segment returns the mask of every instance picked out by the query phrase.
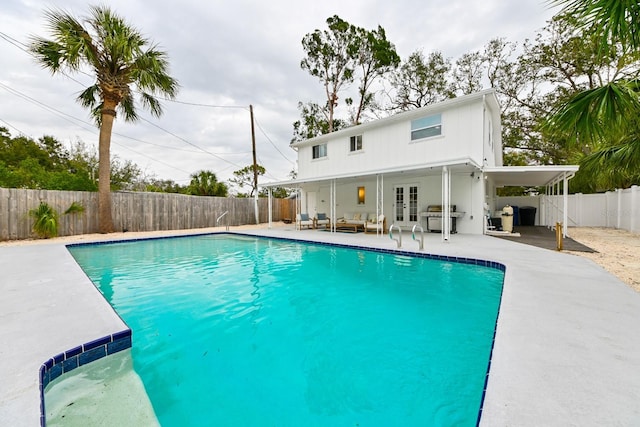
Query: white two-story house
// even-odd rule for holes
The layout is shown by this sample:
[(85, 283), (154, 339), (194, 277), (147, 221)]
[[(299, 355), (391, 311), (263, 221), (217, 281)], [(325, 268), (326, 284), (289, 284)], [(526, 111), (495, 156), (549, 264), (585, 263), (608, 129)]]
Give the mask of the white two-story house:
[(503, 167), (500, 110), (494, 91), (485, 91), (460, 97), (292, 144), (298, 155), (298, 175), (296, 180), (264, 184), (265, 187), (285, 186), (299, 188), (299, 212), (308, 213), (311, 218), (323, 212), (333, 220), (354, 213), (373, 215), (384, 214), (389, 225), (394, 224), (405, 229), (419, 223), (427, 232), (429, 223), (428, 219), (435, 206), (441, 207), (446, 220), (440, 220), (439, 230), (447, 240), (451, 232), (482, 234), (486, 229), (486, 213), (495, 210), (495, 190), (496, 186), (511, 185), (541, 186), (560, 181), (566, 182), (577, 171), (577, 166)]

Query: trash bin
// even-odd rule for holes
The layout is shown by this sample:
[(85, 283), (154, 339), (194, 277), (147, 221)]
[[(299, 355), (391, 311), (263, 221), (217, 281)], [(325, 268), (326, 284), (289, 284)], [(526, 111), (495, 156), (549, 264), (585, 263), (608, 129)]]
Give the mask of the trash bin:
[(513, 209), (511, 206), (507, 205), (503, 208), (501, 217), (502, 219), (501, 224), (502, 222), (502, 230), (506, 232), (511, 233), (513, 232)]
[(513, 210), (513, 225), (516, 226), (520, 225), (519, 222), (519, 207), (517, 206), (512, 206)]
[(535, 226), (535, 217), (537, 209), (536, 207), (527, 206), (519, 208), (520, 223), (522, 226)]

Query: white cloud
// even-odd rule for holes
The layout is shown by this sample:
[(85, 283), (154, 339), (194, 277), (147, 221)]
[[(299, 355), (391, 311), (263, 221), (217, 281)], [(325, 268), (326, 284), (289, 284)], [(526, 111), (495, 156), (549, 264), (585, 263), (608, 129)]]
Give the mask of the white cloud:
[[(144, 118), (179, 137), (172, 136), (143, 120), (135, 125), (117, 121), (113, 131), (137, 140), (114, 135), (112, 151), (124, 159), (132, 160), (159, 177), (186, 183), (190, 173), (203, 169), (214, 170), (220, 179), (228, 179), (234, 170), (251, 163), (251, 139), (248, 106), (252, 103), (259, 126), (256, 130), (258, 157), (266, 168), (270, 179), (286, 179), (296, 155), (289, 147), (293, 122), (298, 119), (297, 101), (323, 101), (324, 93), (320, 83), (299, 67), (303, 55), (301, 41), (305, 34), (326, 27), (325, 19), (335, 14), (350, 23), (370, 29), (382, 25), (403, 58), (418, 49), (442, 51), (446, 57), (455, 58), (465, 52), (480, 49), (493, 37), (503, 36), (514, 42), (531, 38), (552, 14), (542, 0), (524, 0), (520, 2), (459, 0), (446, 3), (403, 0), (392, 2), (358, 0), (305, 3), (276, 0), (265, 2), (246, 0), (204, 3), (193, 0), (144, 2), (113, 0), (110, 7), (168, 52), (172, 74), (181, 84), (178, 101), (214, 105), (239, 106), (245, 108), (212, 108), (165, 102), (165, 113), (159, 120), (141, 112)], [(63, 76), (53, 77), (17, 46), (0, 37), (0, 83), (68, 115), (89, 123), (88, 113), (74, 101), (83, 86)], [(91, 145), (97, 141), (97, 131), (87, 124), (81, 126), (11, 93), (0, 86), (0, 118), (30, 136), (52, 135), (64, 142), (80, 138)], [(8, 0), (0, 6), (0, 32), (25, 44), (32, 34), (47, 36), (44, 13), (50, 3), (37, 0), (23, 1)], [(88, 13), (86, 1), (66, 0), (56, 5), (79, 17)], [(90, 77), (79, 75), (73, 77), (85, 84), (91, 84)], [(184, 140), (214, 154), (208, 154), (188, 144)]]

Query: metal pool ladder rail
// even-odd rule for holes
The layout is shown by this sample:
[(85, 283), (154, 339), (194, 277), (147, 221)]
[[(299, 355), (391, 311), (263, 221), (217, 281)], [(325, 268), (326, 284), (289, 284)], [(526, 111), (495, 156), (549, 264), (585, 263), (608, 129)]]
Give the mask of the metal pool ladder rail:
[(423, 227), (416, 223), (413, 227), (412, 230), (412, 238), (415, 242), (416, 240), (415, 231), (418, 226), (419, 228), (421, 233), (419, 243), (418, 241), (419, 246), (419, 250), (422, 251), (424, 247), (424, 232)]
[[(216, 219), (216, 227), (217, 227), (220, 220), (227, 215), (229, 211), (227, 210)], [(226, 225), (226, 231), (229, 231), (228, 217), (227, 216)]]
[[(397, 243), (397, 247), (401, 249), (402, 243), (402, 231), (400, 227), (398, 225), (392, 224), (389, 228), (389, 235), (390, 239), (396, 241)], [(394, 240), (393, 233), (393, 227), (397, 228), (398, 232), (398, 238)]]

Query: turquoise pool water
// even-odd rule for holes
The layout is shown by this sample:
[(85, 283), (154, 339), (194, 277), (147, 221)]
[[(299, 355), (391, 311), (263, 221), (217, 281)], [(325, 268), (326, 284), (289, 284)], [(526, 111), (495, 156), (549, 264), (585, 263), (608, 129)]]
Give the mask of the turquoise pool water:
[(212, 235), (71, 247), (70, 252), (133, 332), (133, 367), (141, 377), (162, 426), (473, 426), (477, 422), (503, 283), (503, 272), (493, 268), (362, 250), (235, 235)]

